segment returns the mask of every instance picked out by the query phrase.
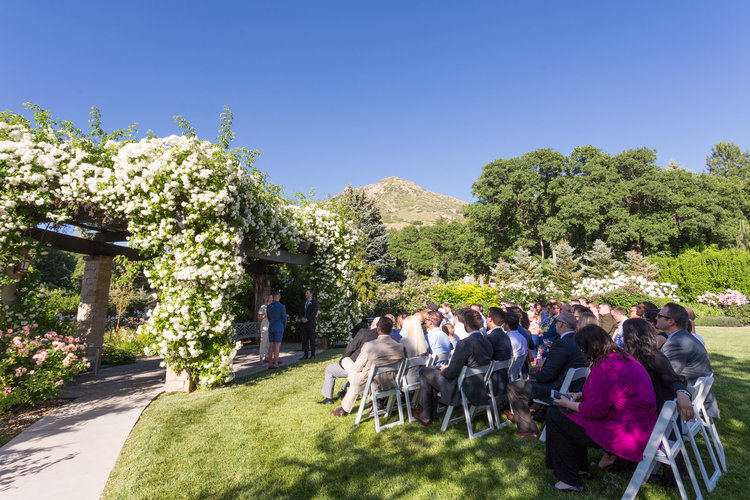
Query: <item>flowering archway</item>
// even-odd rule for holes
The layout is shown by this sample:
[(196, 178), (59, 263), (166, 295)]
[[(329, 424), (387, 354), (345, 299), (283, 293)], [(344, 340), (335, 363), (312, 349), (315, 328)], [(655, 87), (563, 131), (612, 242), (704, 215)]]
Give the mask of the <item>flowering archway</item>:
[[(302, 241), (312, 242), (311, 265), (315, 271), (313, 280), (321, 305), (318, 332), (333, 340), (358, 320), (361, 309), (353, 290), (354, 251), (360, 235), (343, 216), (312, 205), (292, 206), (253, 164), (258, 153), (242, 148), (230, 149), (232, 115), (227, 109), (221, 116), (220, 134), (216, 142), (199, 139), (191, 127), (182, 120), (183, 136), (136, 138), (132, 128), (111, 133), (102, 130), (96, 109), (92, 114), (91, 131), (85, 134), (67, 122), (54, 122), (46, 112), (34, 106), (35, 122), (11, 112), (0, 113), (0, 271), (0, 285), (13, 284), (12, 268), (40, 250), (41, 244), (32, 236), (40, 222), (61, 225), (73, 221), (79, 228), (127, 232), (128, 247), (147, 259), (146, 274), (159, 300), (143, 329), (158, 339), (151, 348), (175, 372), (186, 371), (199, 386), (210, 387), (231, 379), (231, 365), (237, 346), (230, 342), (233, 317), (231, 302), (245, 278), (243, 263), (252, 254), (277, 254), (284, 248), (294, 251)], [(17, 306), (4, 305), (0, 313), (0, 327), (13, 328), (33, 322), (34, 310), (24, 310), (22, 299)]]

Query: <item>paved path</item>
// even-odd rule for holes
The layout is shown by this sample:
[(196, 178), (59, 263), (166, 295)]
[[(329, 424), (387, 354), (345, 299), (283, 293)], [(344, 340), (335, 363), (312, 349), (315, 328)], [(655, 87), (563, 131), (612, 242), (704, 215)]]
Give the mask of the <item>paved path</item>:
[[(146, 359), (130, 365), (102, 368), (95, 379), (92, 374), (83, 374), (65, 388), (59, 396), (75, 400), (41, 419), (0, 449), (0, 499), (24, 500), (28, 499), (83, 500), (100, 498), (110, 473), (131, 430), (148, 404), (163, 391), (165, 369), (159, 367), (159, 359)], [(259, 363), (257, 346), (247, 346), (238, 352), (234, 365), (236, 376), (245, 376), (267, 369)], [(282, 344), (281, 364), (293, 363), (301, 357), (300, 344)]]

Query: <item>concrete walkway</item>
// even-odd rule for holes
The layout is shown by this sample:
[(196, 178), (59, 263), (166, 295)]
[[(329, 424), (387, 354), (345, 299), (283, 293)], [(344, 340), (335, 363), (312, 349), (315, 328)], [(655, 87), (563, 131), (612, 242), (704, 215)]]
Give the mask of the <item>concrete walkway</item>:
[[(90, 373), (79, 376), (61, 392), (60, 397), (74, 400), (41, 419), (0, 449), (0, 499), (27, 500), (46, 499), (69, 500), (99, 499), (127, 437), (143, 411), (157, 395), (163, 391), (165, 369), (159, 367), (160, 359), (146, 359), (130, 365), (102, 368), (96, 378)], [(238, 352), (234, 365), (236, 376), (241, 377), (267, 369), (265, 365), (259, 363), (258, 346), (246, 346)], [(300, 344), (282, 344), (280, 359), (283, 365), (295, 362), (301, 357)]]

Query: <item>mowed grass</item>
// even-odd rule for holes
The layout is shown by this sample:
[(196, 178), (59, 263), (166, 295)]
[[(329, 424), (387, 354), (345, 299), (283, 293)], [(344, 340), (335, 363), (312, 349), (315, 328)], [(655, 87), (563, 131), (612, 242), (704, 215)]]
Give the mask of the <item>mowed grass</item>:
[[(127, 441), (104, 491), (104, 498), (209, 498), (213, 499), (318, 498), (507, 498), (512, 499), (569, 498), (571, 494), (550, 491), (548, 484), (556, 480), (544, 465), (544, 442), (523, 440), (510, 435), (513, 425), (470, 442), (464, 425), (456, 425), (443, 434), (436, 423), (427, 429), (415, 422), (376, 433), (371, 419), (354, 428), (354, 414), (340, 419), (329, 415), (333, 406), (317, 405), (326, 364), (338, 359), (342, 350), (332, 350), (311, 361), (241, 379), (227, 387), (208, 392), (162, 395), (147, 408)], [(750, 473), (750, 453), (748, 447), (750, 356), (750, 328), (703, 328), (699, 330), (707, 341), (716, 376), (715, 391), (723, 414), (717, 425), (726, 450), (729, 469), (709, 498), (749, 498), (746, 479)], [(586, 492), (578, 498), (621, 498), (631, 475), (595, 472), (592, 480), (586, 482)], [(642, 486), (639, 499), (680, 498), (676, 490), (649, 484)], [(598, 460), (602, 451), (591, 451), (588, 458)]]

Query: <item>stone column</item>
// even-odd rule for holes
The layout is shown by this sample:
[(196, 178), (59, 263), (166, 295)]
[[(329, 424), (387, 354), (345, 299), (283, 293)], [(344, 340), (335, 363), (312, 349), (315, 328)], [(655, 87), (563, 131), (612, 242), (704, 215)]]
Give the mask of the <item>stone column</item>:
[(4, 286), (2, 286), (1, 294), (2, 296), (2, 305), (7, 306), (13, 305), (17, 301), (16, 292), (17, 281), (21, 278), (21, 275), (15, 272), (14, 266), (9, 266), (2, 272), (8, 275), (14, 280), (12, 284)]
[(77, 335), (81, 337), (87, 346), (102, 346), (106, 323), (109, 291), (112, 273), (113, 257), (109, 256), (84, 256), (85, 263), (77, 321)]

